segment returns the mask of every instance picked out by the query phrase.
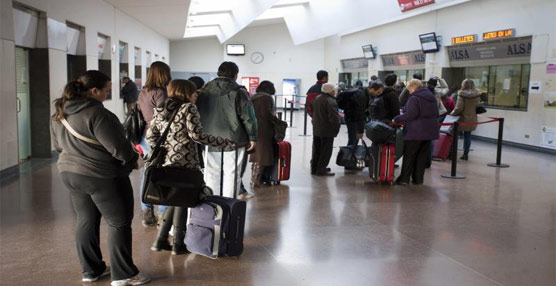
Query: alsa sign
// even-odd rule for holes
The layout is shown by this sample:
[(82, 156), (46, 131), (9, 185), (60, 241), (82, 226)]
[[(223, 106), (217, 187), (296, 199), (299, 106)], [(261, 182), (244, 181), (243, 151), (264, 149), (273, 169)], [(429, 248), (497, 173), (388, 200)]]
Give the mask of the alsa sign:
[(494, 59), (498, 59), (530, 56), (531, 52), (532, 44), (531, 38), (526, 38), (524, 39), (517, 39), (514, 41), (507, 41), (496, 43), (491, 43), (477, 44), (466, 46), (456, 46), (448, 47), (449, 57), (450, 61), (454, 62), (459, 61), (485, 60)]
[(435, 0), (398, 0), (399, 5), (402, 12), (404, 12), (417, 8), (435, 3)]

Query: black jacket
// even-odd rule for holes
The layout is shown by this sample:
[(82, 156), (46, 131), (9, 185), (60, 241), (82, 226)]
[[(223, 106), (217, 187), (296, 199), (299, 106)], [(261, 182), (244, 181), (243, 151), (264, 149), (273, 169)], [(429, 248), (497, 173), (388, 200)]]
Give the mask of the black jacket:
[(392, 87), (385, 87), (382, 94), (379, 96), (383, 97), (386, 110), (385, 117), (385, 119), (387, 119), (390, 121), (395, 117), (400, 114), (400, 107), (398, 94), (396, 90)]
[(133, 81), (129, 80), (122, 88), (122, 91), (123, 99), (125, 103), (132, 103), (137, 101), (138, 99), (138, 91), (137, 87)]
[(338, 114), (338, 107), (336, 99), (332, 96), (328, 94), (323, 93), (315, 98), (312, 102), (311, 110), (312, 112), (312, 118), (313, 132), (314, 136), (321, 137), (336, 137), (339, 131), (340, 127), (340, 122)]
[(122, 125), (116, 116), (104, 107), (101, 102), (94, 99), (85, 99), (83, 100), (69, 100), (65, 104), (66, 119), (71, 127), (81, 135), (100, 142), (102, 146), (87, 143), (75, 137), (58, 121), (51, 120), (51, 132), (55, 149), (60, 153), (58, 164), (59, 172), (70, 172), (93, 177), (108, 178), (128, 176), (137, 163), (138, 155), (134, 150), (130, 142), (126, 139)]
[[(206, 133), (215, 135), (230, 139), (238, 147), (243, 147), (248, 145), (249, 141), (257, 141), (257, 135), (258, 131), (256, 118), (253, 106), (245, 89), (236, 83), (233, 79), (223, 77), (219, 77), (207, 83), (199, 95), (196, 103), (201, 119), (202, 125)], [(211, 146), (210, 151), (218, 151), (222, 149)], [(226, 147), (226, 151), (234, 150)]]
[(345, 100), (346, 105), (344, 109), (345, 119), (348, 122), (364, 122), (366, 118), (366, 113), (369, 101), (369, 97), (367, 96), (367, 92), (365, 88), (358, 88), (357, 92), (353, 94), (349, 95), (349, 98), (341, 99), (342, 93), (339, 94), (338, 103), (341, 100)]

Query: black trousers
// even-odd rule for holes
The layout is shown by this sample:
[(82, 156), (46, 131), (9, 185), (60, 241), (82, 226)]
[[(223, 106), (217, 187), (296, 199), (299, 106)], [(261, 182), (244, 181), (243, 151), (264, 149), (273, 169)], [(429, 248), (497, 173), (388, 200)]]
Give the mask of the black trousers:
[(430, 141), (417, 141), (407, 140), (404, 141), (403, 158), (403, 163), (402, 167), (401, 172), (397, 180), (398, 182), (402, 182), (409, 183), (411, 177), (413, 183), (422, 184), (430, 148)]
[(183, 207), (168, 207), (165, 213), (163, 222), (161, 225), (158, 235), (157, 240), (163, 241), (168, 239), (168, 234), (170, 230), (172, 225), (174, 225), (174, 244), (183, 244), (186, 229), (187, 217), (187, 208)]
[(73, 206), (77, 215), (77, 222), (75, 232), (75, 237), (78, 256), (83, 269), (83, 274), (100, 275), (106, 268), (99, 245), (100, 219), (104, 217), (108, 225), (108, 247), (110, 256), (111, 274), (112, 280), (119, 280), (133, 277), (139, 272), (132, 259), (132, 237), (131, 224), (133, 217), (133, 191), (129, 177), (109, 178), (96, 178), (68, 172), (62, 172), (61, 176), (65, 186), (69, 189)]
[(332, 152), (334, 137), (323, 137), (313, 136), (312, 154), (311, 165), (311, 174), (322, 174), (326, 173), (326, 167), (328, 166), (330, 159), (332, 155)]
[(346, 124), (348, 132), (348, 144), (346, 145), (356, 145), (359, 139), (356, 134), (360, 134), (364, 132), (364, 122), (362, 121), (346, 121)]

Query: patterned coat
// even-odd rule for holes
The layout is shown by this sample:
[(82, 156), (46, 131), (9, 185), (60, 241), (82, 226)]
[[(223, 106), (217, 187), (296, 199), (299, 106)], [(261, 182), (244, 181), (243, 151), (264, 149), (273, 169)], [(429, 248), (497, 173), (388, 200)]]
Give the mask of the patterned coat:
[[(167, 151), (163, 165), (182, 166), (189, 168), (200, 169), (199, 158), (196, 143), (217, 147), (223, 147), (229, 145), (231, 141), (222, 137), (210, 135), (204, 132), (196, 105), (189, 103), (184, 103), (180, 108), (175, 117), (170, 128), (166, 142), (162, 145)], [(155, 109), (154, 115), (146, 134), (146, 139), (152, 149), (166, 128), (174, 110), (178, 107), (181, 102), (170, 97), (164, 105)]]

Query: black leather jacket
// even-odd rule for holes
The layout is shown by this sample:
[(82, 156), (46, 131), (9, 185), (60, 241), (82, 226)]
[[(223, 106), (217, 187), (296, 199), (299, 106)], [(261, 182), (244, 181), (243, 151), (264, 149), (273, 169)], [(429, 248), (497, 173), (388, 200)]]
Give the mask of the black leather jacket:
[[(219, 77), (207, 83), (199, 95), (196, 103), (201, 118), (201, 122), (204, 130), (209, 134), (227, 138), (234, 142), (237, 147), (243, 147), (248, 145), (249, 141), (257, 141), (257, 122), (253, 106), (246, 90), (232, 79), (223, 77)], [(221, 148), (211, 147), (209, 151), (218, 151), (222, 150)], [(228, 146), (225, 151), (234, 150)]]

